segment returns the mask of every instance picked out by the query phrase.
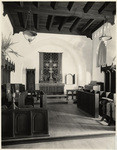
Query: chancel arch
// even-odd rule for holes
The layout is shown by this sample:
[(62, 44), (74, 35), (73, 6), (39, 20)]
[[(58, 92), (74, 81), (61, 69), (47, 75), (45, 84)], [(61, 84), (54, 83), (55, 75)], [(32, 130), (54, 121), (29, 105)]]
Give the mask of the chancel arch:
[[(82, 55), (81, 54), (81, 50), (80, 52), (79, 47), (73, 47), (75, 46), (71, 44), (73, 43), (68, 42), (61, 38), (56, 37), (55, 38), (51, 37), (53, 38), (49, 39), (49, 41), (47, 37), (45, 40), (38, 44), (37, 49), (38, 52), (45, 52), (49, 53), (51, 48), (51, 52), (54, 53), (62, 53), (62, 74), (63, 72), (62, 79), (63, 83), (65, 83), (65, 75), (69, 73), (75, 74), (76, 78), (75, 76), (76, 80), (74, 86), (78, 85), (77, 84), (81, 85), (80, 84), (84, 85), (85, 83), (86, 77), (86, 73), (85, 75), (86, 68), (85, 61)], [(36, 73), (39, 78), (38, 72), (39, 72), (38, 70), (39, 66), (36, 70), (37, 70), (37, 73)], [(38, 59), (40, 58), (35, 57)], [(74, 71), (71, 71), (72, 70)]]

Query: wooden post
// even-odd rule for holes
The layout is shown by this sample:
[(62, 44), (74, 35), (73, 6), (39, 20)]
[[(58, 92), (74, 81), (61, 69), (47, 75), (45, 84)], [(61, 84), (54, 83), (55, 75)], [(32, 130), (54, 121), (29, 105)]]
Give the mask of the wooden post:
[(47, 95), (45, 93), (43, 96), (43, 108), (46, 108), (47, 106)]
[(99, 116), (99, 94), (95, 94), (95, 118), (98, 118)]

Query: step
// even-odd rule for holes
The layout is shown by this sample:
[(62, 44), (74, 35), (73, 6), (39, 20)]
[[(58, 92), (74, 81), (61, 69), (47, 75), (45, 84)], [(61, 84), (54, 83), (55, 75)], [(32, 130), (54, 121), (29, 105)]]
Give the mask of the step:
[(20, 144), (29, 143), (44, 142), (59, 141), (71, 140), (76, 139), (85, 139), (83, 138), (87, 139), (92, 138), (96, 138), (100, 137), (99, 138), (110, 136), (115, 136), (115, 132), (111, 131), (113, 132), (107, 133), (100, 133), (92, 134), (76, 135), (60, 136), (49, 136), (51, 135), (40, 137), (42, 136), (33, 137), (21, 138), (17, 138), (5, 140), (2, 140), (2, 144), (3, 146), (7, 145)]

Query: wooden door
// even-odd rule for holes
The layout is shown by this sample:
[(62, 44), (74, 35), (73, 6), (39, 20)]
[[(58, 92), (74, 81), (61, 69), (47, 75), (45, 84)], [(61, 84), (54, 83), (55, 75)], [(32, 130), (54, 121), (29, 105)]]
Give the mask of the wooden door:
[(27, 91), (30, 91), (31, 92), (35, 90), (35, 69), (26, 69), (26, 87)]

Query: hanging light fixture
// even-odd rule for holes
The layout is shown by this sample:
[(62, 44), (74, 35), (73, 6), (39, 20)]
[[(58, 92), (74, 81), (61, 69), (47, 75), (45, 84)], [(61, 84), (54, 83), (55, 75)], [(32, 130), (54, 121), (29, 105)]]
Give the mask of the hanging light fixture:
[[(107, 42), (107, 41), (112, 39), (112, 36), (110, 35), (110, 31), (106, 17), (105, 16), (104, 23), (104, 24), (102, 28), (102, 35), (98, 38), (101, 40), (105, 42)], [(109, 30), (107, 32), (105, 29), (105, 28)]]
[(23, 34), (25, 38), (29, 43), (33, 41), (37, 35), (37, 34), (34, 30), (30, 29), (32, 28), (31, 23), (32, 19), (31, 6), (30, 4), (30, 9), (27, 14), (27, 17), (25, 25), (25, 29), (26, 29), (23, 33)]

